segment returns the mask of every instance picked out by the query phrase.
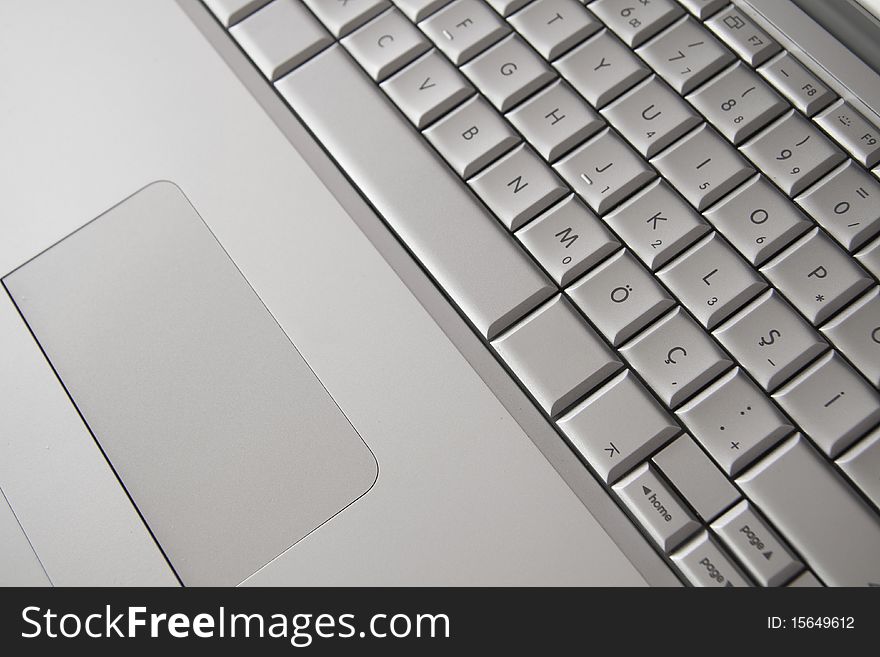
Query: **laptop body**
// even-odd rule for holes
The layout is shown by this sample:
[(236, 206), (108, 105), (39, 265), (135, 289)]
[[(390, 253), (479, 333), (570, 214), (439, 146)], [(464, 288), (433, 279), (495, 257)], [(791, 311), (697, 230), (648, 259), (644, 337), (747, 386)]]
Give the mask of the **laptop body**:
[[(462, 315), (462, 303), (379, 212), (378, 198), (364, 198), (341, 168), (316, 117), (292, 110), (206, 6), (196, 3), (57, 5), (9, 4), (3, 39), (8, 120), (4, 121), (5, 233), (0, 270), (4, 273), (3, 463), (4, 535), (10, 557), (3, 580), (28, 584), (479, 585), (517, 584), (674, 585), (683, 573), (671, 556), (700, 536), (726, 548), (712, 523), (746, 499), (778, 534), (783, 523), (745, 494), (711, 517), (701, 517), (694, 502), (680, 502), (695, 523), (665, 546), (657, 541), (613, 487), (646, 467), (676, 498), (686, 497), (654, 457), (685, 433), (667, 430), (635, 461), (607, 477), (559, 432), (559, 418), (590, 403), (597, 391), (618, 384), (622, 371), (613, 367), (550, 409), (490, 344), (552, 299), (552, 292), (483, 323), (481, 314)], [(869, 419), (827, 457), (835, 492), (845, 489), (863, 517), (864, 545), (872, 546), (872, 500), (833, 464), (852, 448), (868, 449), (873, 427)], [(753, 21), (770, 16), (776, 29), (821, 29), (786, 2), (741, 7)], [(868, 117), (872, 109), (870, 70), (842, 65), (850, 95), (840, 96)], [(808, 574), (834, 584), (835, 569), (787, 544), (797, 568), (787, 570), (782, 584)], [(807, 444), (793, 426), (729, 476), (735, 480), (762, 458)], [(730, 580), (758, 583), (744, 558), (730, 557)], [(163, 384), (194, 374), (178, 395), (162, 396)], [(328, 44), (313, 57), (344, 57), (343, 46)], [(840, 47), (822, 64), (837, 70)], [(201, 519), (209, 521), (195, 532), (180, 527)], [(236, 367), (211, 368), (233, 354)], [(791, 377), (828, 356), (824, 350)], [(166, 267), (150, 269), (158, 256), (169, 258)], [(139, 340), (120, 338), (146, 326)], [(308, 59), (287, 73), (308, 72)], [(260, 376), (281, 363), (270, 382)], [(833, 43), (824, 31), (816, 46)]]

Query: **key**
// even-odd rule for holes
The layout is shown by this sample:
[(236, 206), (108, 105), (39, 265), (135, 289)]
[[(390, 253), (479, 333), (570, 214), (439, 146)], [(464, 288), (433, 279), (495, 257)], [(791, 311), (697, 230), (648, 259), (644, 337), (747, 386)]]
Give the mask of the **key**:
[(709, 521), (739, 500), (740, 496), (737, 490), (690, 436), (684, 433), (653, 457), (653, 462), (704, 520)]
[(767, 396), (744, 375), (737, 367), (679, 409), (677, 415), (691, 431), (694, 436), (728, 475), (735, 474), (766, 451), (794, 429)]
[(696, 587), (747, 587), (751, 585), (744, 576), (706, 531), (702, 531), (693, 539), (671, 556), (673, 562), (691, 584)]
[(331, 37), (305, 7), (295, 0), (277, 0), (230, 28), (229, 32), (263, 74), (271, 81), (275, 81), (309, 59), (332, 42)]
[(204, 0), (207, 6), (224, 27), (228, 28), (237, 23), (244, 18), (267, 4), (271, 0)]
[(397, 10), (392, 8), (340, 41), (373, 79), (380, 82), (428, 50), (430, 46), (418, 29)]
[(388, 0), (361, 0), (342, 2), (328, 2), (324, 0), (303, 0), (306, 4), (332, 34), (337, 38), (341, 38), (390, 7)]
[(742, 151), (756, 164), (758, 168), (790, 196), (798, 194), (825, 175), (845, 159), (845, 155), (807, 121), (793, 110), (742, 147)]
[(683, 100), (656, 77), (653, 76), (646, 81), (622, 96), (604, 108), (602, 112), (606, 119), (626, 137), (642, 155), (649, 158), (668, 146), (703, 121)]
[(512, 147), (519, 139), (507, 123), (479, 96), (467, 102), (427, 129), (424, 134), (459, 175), (465, 178), (469, 178)]
[(663, 482), (649, 463), (644, 463), (622, 480), (613, 486), (614, 491), (637, 521), (665, 552), (669, 552), (701, 527), (698, 522), (676, 494)]
[(674, 302), (666, 292), (646, 270), (626, 250), (622, 250), (589, 273), (580, 281), (567, 290), (568, 295), (587, 317), (605, 336), (614, 346), (618, 346), (673, 306)]
[(727, 4), (727, 0), (678, 0), (682, 5), (699, 19), (704, 20), (716, 12), (722, 7)]
[(656, 270), (709, 231), (710, 227), (695, 211), (662, 180), (658, 180), (634, 196), (604, 218), (607, 223), (642, 260), (652, 270)]
[(829, 586), (862, 586), (880, 583), (880, 525), (875, 514), (853, 493), (849, 487), (800, 435), (795, 435), (782, 444), (758, 464), (736, 481), (749, 498), (780, 531), (822, 580)]
[(880, 508), (880, 431), (875, 431), (854, 446), (836, 461), (843, 471), (874, 505)]
[(880, 160), (880, 133), (879, 129), (851, 106), (848, 102), (841, 100), (817, 116), (813, 119), (858, 161), (868, 168), (875, 166)]
[(759, 130), (785, 111), (788, 107), (784, 100), (765, 82), (743, 64), (739, 62), (687, 97), (687, 98), (720, 132), (735, 144), (741, 144), (745, 139)]
[(744, 60), (753, 67), (760, 65), (781, 50), (779, 44), (758, 27), (752, 20), (736, 7), (732, 6), (706, 21), (707, 25)]
[(552, 61), (600, 29), (601, 24), (597, 21), (574, 0), (537, 0), (510, 17), (508, 21), (546, 60)]
[(606, 30), (602, 30), (588, 40), (557, 60), (553, 64), (566, 80), (595, 108), (600, 108), (649, 75), (649, 71), (632, 52)]
[(814, 359), (828, 347), (826, 341), (790, 307), (775, 290), (771, 289), (744, 308), (713, 333), (721, 343), (754, 378), (767, 391), (773, 390)]
[(568, 189), (549, 167), (525, 146), (520, 146), (468, 182), (471, 186), (508, 229), (514, 231), (568, 193)]
[(851, 305), (822, 327), (822, 331), (834, 344), (860, 371), (873, 385), (880, 386), (880, 290), (875, 286), (871, 291)]
[(503, 16), (508, 16), (522, 7), (527, 4), (530, 0), (485, 0), (490, 5), (499, 13)]
[(422, 20), (450, 2), (450, 0), (393, 0), (394, 4), (413, 22), (418, 22)]
[(607, 129), (558, 162), (553, 166), (598, 215), (603, 213), (630, 195), (649, 181), (656, 175), (646, 162), (618, 137)]
[(511, 35), (491, 47), (486, 51), (472, 60), (461, 69), (492, 103), (499, 110), (506, 111), (536, 91), (556, 76), (542, 59), (539, 59), (517, 35)]
[(470, 96), (473, 92), (473, 88), (456, 69), (449, 64), (436, 50), (432, 50), (380, 85), (389, 96), (417, 128), (422, 129)]
[(563, 82), (557, 81), (507, 114), (507, 118), (524, 136), (533, 147), (548, 161), (554, 161), (603, 127), (605, 123), (598, 114)]
[(813, 573), (808, 570), (799, 575), (786, 585), (788, 588), (805, 587), (822, 587), (823, 585), (815, 576)]
[(569, 197), (517, 232), (517, 236), (529, 251), (548, 272), (558, 285), (564, 287), (616, 250), (621, 245), (587, 207), (575, 195)]
[(752, 505), (744, 500), (712, 523), (711, 528), (722, 540), (731, 553), (743, 563), (757, 582), (765, 587), (779, 586), (799, 572), (803, 567), (786, 545), (758, 514)]
[(598, 0), (590, 4), (590, 10), (595, 14), (628, 45), (634, 48), (647, 40), (682, 15), (682, 9), (675, 3), (668, 0), (651, 0), (647, 2), (633, 2), (629, 4), (623, 3), (618, 0)]
[(880, 182), (849, 160), (844, 166), (796, 200), (811, 216), (849, 251), (859, 248), (880, 231)]
[(810, 438), (829, 456), (834, 458), (855, 441), (880, 422), (880, 393), (869, 385), (832, 350), (774, 394), (774, 398)]
[(680, 431), (674, 420), (664, 411), (630, 372), (624, 371), (585, 400), (558, 421), (558, 425), (572, 445), (593, 468), (605, 483), (612, 483), (642, 461)]
[(418, 134), (406, 127), (405, 119), (387, 100), (379, 88), (362, 74), (350, 57), (339, 46), (332, 47), (282, 80), (275, 87), (394, 232), (484, 338), (491, 339), (549, 297), (557, 289), (533, 261)]
[(808, 116), (813, 115), (836, 99), (836, 94), (794, 58), (791, 54), (783, 51), (780, 55), (762, 66), (758, 69), (761, 74), (799, 110)]
[(509, 27), (487, 6), (476, 0), (456, 0), (419, 23), (419, 27), (454, 64), (461, 65), (509, 32)]
[(873, 279), (838, 246), (815, 227), (792, 245), (761, 268), (761, 271), (784, 296), (815, 325), (819, 325), (863, 292), (874, 283)]
[(738, 152), (725, 142), (709, 126), (703, 125), (654, 158), (651, 162), (672, 184), (674, 188), (699, 210), (703, 210), (724, 196), (755, 173)]
[(858, 253), (854, 255), (864, 267), (876, 277), (880, 278), (880, 237), (866, 246)]
[(713, 76), (735, 60), (735, 56), (702, 26), (689, 17), (653, 40), (643, 46), (637, 51), (651, 66), (660, 75), (680, 94), (686, 94)]
[(757, 266), (762, 264), (813, 226), (803, 213), (762, 176), (757, 176), (704, 213), (705, 217), (726, 237), (748, 261)]
[(619, 350), (630, 364), (645, 380), (666, 405), (673, 408), (700, 390), (734, 364), (712, 339), (681, 308), (676, 308), (673, 312), (661, 319)]
[(765, 288), (767, 284), (714, 232), (658, 272), (658, 276), (706, 328), (711, 330)]
[(562, 296), (557, 296), (492, 342), (493, 346), (540, 405), (550, 415), (554, 417), (623, 366), (621, 362)]

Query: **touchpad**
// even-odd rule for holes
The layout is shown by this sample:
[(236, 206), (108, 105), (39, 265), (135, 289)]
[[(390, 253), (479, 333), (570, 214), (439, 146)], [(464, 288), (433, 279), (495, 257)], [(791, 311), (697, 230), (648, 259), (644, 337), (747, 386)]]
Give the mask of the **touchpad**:
[(3, 281), (97, 441), (183, 583), (193, 585), (231, 585), (239, 583), (370, 489), (379, 471), (373, 455), (180, 190), (170, 182), (153, 183), (7, 276)]

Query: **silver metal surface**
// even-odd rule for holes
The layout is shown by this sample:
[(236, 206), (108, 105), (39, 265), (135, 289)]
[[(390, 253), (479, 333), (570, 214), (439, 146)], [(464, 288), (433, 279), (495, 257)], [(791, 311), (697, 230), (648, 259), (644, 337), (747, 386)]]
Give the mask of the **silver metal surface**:
[[(251, 582), (278, 583), (644, 583), (623, 550), (653, 582), (675, 584), (674, 577), (520, 391), (459, 316), (318, 147), (206, 10), (193, 2), (182, 3), (197, 25), (175, 4), (106, 2), (43, 11), (35, 2), (2, 6), (0, 66), (9, 102), (0, 132), (6, 147), (0, 159), (3, 176), (18, 182), (5, 193), (0, 268), (5, 273), (78, 227), (149, 180), (167, 176), (179, 182), (245, 276), (377, 454), (383, 474), (371, 493), (261, 571)], [(0, 304), (3, 345), (0, 483), (54, 583), (176, 583), (174, 577), (11, 303)], [(43, 82), (56, 72), (60, 52), (71, 69), (49, 90)], [(103, 27), (100, 48), (70, 26)], [(472, 475), (461, 468), (462, 453), (475, 468)], [(618, 548), (592, 516), (614, 532)], [(528, 435), (553, 459), (551, 467)], [(16, 66), (27, 51), (29, 67)]]
[(29, 541), (1, 490), (0, 493), (0, 547), (2, 547), (2, 559), (0, 559), (0, 586), (49, 586), (51, 583)]
[(229, 27), (266, 4), (271, 0), (206, 0), (206, 4), (225, 27)]

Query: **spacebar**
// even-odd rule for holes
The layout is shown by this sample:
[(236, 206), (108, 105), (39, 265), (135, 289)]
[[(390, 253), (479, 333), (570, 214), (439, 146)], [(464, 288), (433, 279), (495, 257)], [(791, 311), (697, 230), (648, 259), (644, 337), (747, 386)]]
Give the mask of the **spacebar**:
[(492, 338), (556, 291), (552, 283), (505, 230), (471, 194), (469, 190), (387, 100), (382, 91), (370, 81), (341, 47), (333, 46), (279, 81), (276, 88), (394, 231), (485, 338)]

